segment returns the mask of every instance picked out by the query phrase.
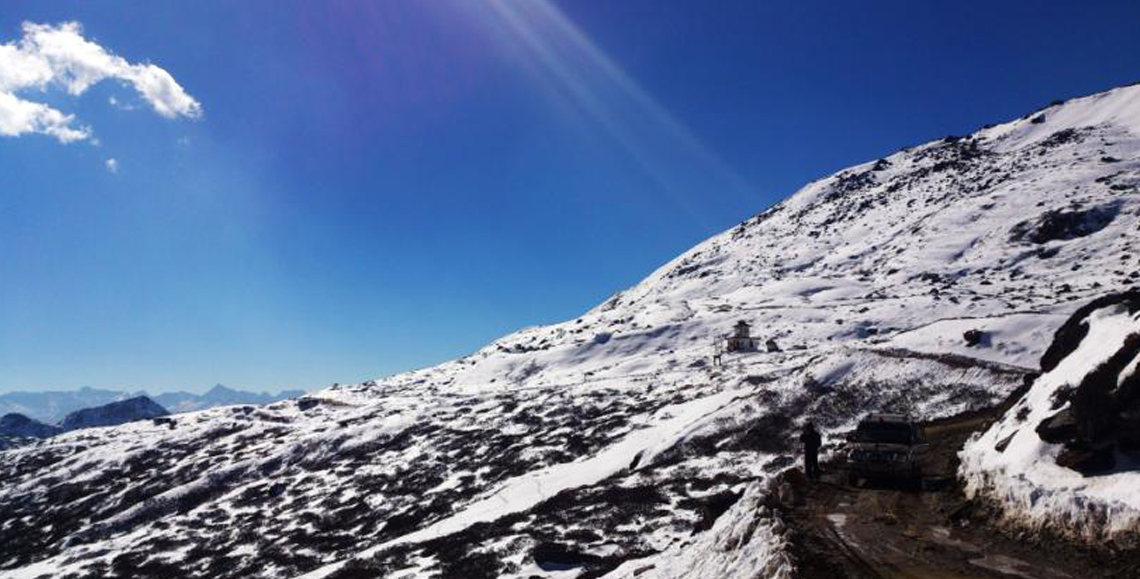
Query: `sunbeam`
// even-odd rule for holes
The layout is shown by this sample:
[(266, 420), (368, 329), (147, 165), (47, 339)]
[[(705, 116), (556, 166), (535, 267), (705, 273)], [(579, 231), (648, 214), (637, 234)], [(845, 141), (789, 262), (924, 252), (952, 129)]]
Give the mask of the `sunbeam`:
[(704, 227), (713, 226), (698, 200), (707, 194), (747, 196), (752, 203), (758, 199), (749, 184), (720, 158), (612, 59), (550, 0), (486, 0), (486, 18), (499, 30), (504, 31), (513, 48), (524, 57), (535, 80), (569, 103), (582, 119), (602, 130), (632, 157), (668, 198)]

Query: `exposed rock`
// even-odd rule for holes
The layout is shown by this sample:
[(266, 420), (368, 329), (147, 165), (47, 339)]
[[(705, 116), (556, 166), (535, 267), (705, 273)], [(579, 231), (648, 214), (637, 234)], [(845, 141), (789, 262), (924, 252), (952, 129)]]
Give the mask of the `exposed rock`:
[(1058, 444), (1075, 439), (1078, 435), (1077, 423), (1072, 411), (1067, 409), (1054, 414), (1040, 423), (1036, 428), (1037, 433), (1043, 441), (1054, 444)]
[(992, 520), (1010, 531), (1035, 537), (1052, 535), (1101, 552), (1114, 553), (1140, 545), (1140, 496), (1133, 492), (1140, 480), (1140, 470), (1137, 466), (1140, 426), (1140, 335), (1140, 294), (1135, 292), (1103, 296), (1080, 308), (1062, 324), (1042, 362), (1045, 371), (987, 431), (968, 440), (960, 454), (959, 474), (966, 497), (994, 510)]
[(1058, 455), (1056, 463), (1060, 466), (1072, 469), (1087, 475), (1093, 475), (1107, 473), (1116, 467), (1115, 453), (1112, 445), (1103, 445), (1097, 448), (1083, 449), (1067, 449)]
[(1042, 356), (1040, 364), (1042, 373), (1051, 371), (1066, 357), (1074, 351), (1087, 334), (1088, 330), (1087, 318), (1093, 311), (1116, 304), (1123, 304), (1128, 308), (1130, 313), (1140, 310), (1140, 289), (1126, 292), (1106, 295), (1098, 298), (1078, 309), (1054, 334), (1053, 341)]
[(1008, 447), (1014, 436), (1014, 434), (1010, 434), (1010, 435), (996, 443), (994, 447), (997, 452), (1004, 452)]
[(967, 346), (972, 347), (979, 345), (987, 335), (983, 332), (976, 329), (972, 329), (967, 331), (963, 334), (963, 338)]
[[(1115, 452), (1118, 447), (1122, 450), (1133, 450), (1140, 446), (1140, 436), (1136, 433), (1140, 422), (1140, 373), (1135, 366), (1140, 353), (1140, 332), (1126, 336), (1123, 344), (1113, 355), (1084, 376), (1074, 390), (1060, 389), (1054, 392), (1053, 407), (1064, 407), (1041, 422), (1035, 430), (1044, 442), (1065, 445), (1065, 450), (1057, 459), (1057, 463), (1085, 474), (1094, 474), (1112, 469), (1115, 465)], [(1073, 351), (1084, 339), (1088, 329), (1087, 317), (1092, 310), (1087, 306), (1077, 312), (1057, 333), (1055, 343), (1063, 341), (1062, 347), (1049, 349), (1056, 355), (1063, 349)], [(1130, 293), (1110, 296), (1096, 300), (1090, 305), (1101, 304), (1097, 309), (1114, 306), (1133, 312), (1140, 308), (1140, 294)]]
[(1018, 223), (1011, 229), (1010, 240), (1018, 242), (1026, 241), (1035, 244), (1042, 244), (1052, 241), (1064, 241), (1087, 236), (1102, 230), (1114, 220), (1119, 212), (1120, 206), (1114, 202), (1085, 209), (1058, 209), (1045, 212), (1035, 219)]

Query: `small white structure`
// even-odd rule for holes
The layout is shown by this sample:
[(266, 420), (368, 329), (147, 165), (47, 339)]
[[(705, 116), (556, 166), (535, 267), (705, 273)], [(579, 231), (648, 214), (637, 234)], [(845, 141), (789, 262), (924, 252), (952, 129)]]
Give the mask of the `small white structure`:
[(733, 334), (727, 338), (726, 345), (727, 352), (756, 352), (758, 339), (751, 337), (750, 326), (748, 322), (741, 320), (736, 323)]

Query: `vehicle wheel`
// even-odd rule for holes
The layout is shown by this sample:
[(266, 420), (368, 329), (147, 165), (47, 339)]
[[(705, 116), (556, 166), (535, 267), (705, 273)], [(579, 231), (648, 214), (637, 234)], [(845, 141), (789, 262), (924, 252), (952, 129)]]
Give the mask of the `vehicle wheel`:
[(923, 480), (921, 468), (917, 467), (912, 469), (911, 478), (911, 484), (913, 488), (917, 491), (921, 491), (923, 490), (922, 486)]

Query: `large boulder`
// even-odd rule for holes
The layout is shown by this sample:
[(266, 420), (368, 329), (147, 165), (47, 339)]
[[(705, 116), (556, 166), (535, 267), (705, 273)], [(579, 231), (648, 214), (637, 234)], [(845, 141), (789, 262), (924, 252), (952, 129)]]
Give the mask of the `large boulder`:
[(1059, 444), (1074, 440), (1078, 437), (1079, 432), (1074, 414), (1070, 409), (1065, 409), (1053, 415), (1039, 423), (1035, 430), (1040, 438), (1044, 441), (1053, 444)]

